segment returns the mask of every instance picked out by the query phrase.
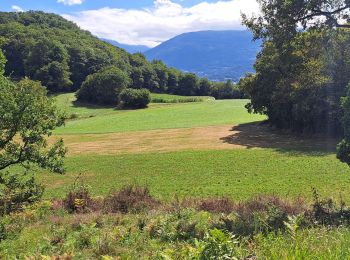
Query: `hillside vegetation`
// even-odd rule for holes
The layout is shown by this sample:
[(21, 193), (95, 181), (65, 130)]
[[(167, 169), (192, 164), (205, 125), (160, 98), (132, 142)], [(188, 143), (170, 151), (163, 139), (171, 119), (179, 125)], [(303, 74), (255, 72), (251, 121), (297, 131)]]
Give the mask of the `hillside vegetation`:
[[(31, 11), (20, 13), (0, 13), (0, 45), (7, 59), (5, 74), (16, 80), (26, 77), (39, 81), (51, 92), (73, 92), (83, 87), (78, 98), (86, 102), (108, 104), (112, 102), (117, 106), (118, 96), (122, 89), (127, 87), (139, 89), (144, 88), (157, 93), (166, 93), (186, 95), (214, 96), (218, 98), (239, 98), (244, 96), (233, 83), (223, 84), (213, 83), (189, 73), (183, 73), (176, 69), (168, 67), (160, 60), (148, 62), (142, 53), (130, 54), (122, 49), (105, 42), (93, 36), (89, 32), (81, 30), (78, 26), (58, 15)], [(113, 79), (108, 71), (114, 71), (113, 74), (124, 75)], [(100, 97), (104, 94), (111, 97), (112, 101)], [(82, 95), (84, 89), (91, 96)], [(87, 89), (88, 84), (93, 85), (93, 89)], [(112, 82), (111, 86), (106, 86), (106, 82)], [(114, 96), (108, 93), (112, 93), (118, 88)]]
[[(160, 60), (148, 63), (141, 54), (132, 55), (99, 40), (58, 16), (39, 12), (17, 13), (0, 13), (1, 48), (0, 59), (0, 259), (165, 259), (192, 259), (201, 260), (224, 259), (349, 259), (350, 215), (350, 90), (346, 91), (348, 60), (341, 57), (348, 54), (348, 30), (336, 27), (348, 27), (350, 3), (346, 1), (322, 1), (258, 0), (261, 6), (261, 17), (243, 17), (246, 24), (264, 44), (256, 63), (257, 72), (241, 80), (239, 86), (251, 95), (251, 99), (240, 99), (246, 96), (232, 82), (216, 83), (168, 68)], [(345, 135), (343, 141), (338, 145), (341, 133)], [(325, 47), (331, 48), (328, 56)], [(313, 18), (325, 15), (324, 19)]]

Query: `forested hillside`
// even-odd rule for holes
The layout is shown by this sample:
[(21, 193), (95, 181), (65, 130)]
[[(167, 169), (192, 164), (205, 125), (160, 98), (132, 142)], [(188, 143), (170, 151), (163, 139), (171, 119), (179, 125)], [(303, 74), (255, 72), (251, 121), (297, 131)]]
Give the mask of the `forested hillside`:
[[(115, 67), (129, 78), (124, 82), (119, 84), (123, 87), (144, 88), (157, 93), (167, 93), (187, 95), (206, 95), (227, 96), (227, 84), (217, 85), (191, 74), (182, 73), (178, 70), (168, 67), (161, 61), (148, 62), (142, 54), (130, 54), (119, 48), (100, 40), (89, 33), (80, 29), (77, 25), (57, 15), (31, 11), (20, 13), (0, 13), (0, 43), (7, 60), (5, 75), (17, 80), (26, 77), (40, 81), (51, 92), (71, 92), (79, 90), (88, 75), (92, 75), (90, 79), (96, 86), (100, 85), (94, 81), (99, 75), (92, 76), (98, 72), (102, 73), (106, 67)], [(240, 96), (239, 91), (229, 82), (229, 97)], [(217, 95), (218, 89), (222, 87), (224, 94)], [(94, 94), (106, 91), (101, 89), (94, 92)], [(81, 101), (95, 100), (88, 97)], [(108, 81), (109, 79), (107, 75), (102, 75)], [(85, 97), (84, 94), (77, 97)]]

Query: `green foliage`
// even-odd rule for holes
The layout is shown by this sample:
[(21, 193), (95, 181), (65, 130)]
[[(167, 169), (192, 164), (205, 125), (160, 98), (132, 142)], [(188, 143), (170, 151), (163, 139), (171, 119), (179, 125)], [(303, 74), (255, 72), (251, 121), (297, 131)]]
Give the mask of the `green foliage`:
[(130, 84), (129, 79), (127, 74), (121, 70), (116, 67), (107, 67), (93, 74), (88, 76), (86, 80), (83, 83), (80, 90), (76, 94), (78, 101), (83, 102), (96, 104), (103, 105), (117, 105), (119, 100), (118, 99), (119, 94)]
[(0, 49), (0, 75), (2, 76), (4, 74), (5, 70), (6, 59), (2, 51)]
[(130, 89), (130, 88), (124, 90), (120, 92), (119, 97), (119, 103), (120, 103), (122, 107), (129, 108), (143, 108), (147, 107), (151, 100), (151, 95), (149, 90), (147, 89)]
[(8, 213), (22, 209), (25, 205), (30, 204), (40, 199), (43, 192), (42, 186), (35, 183), (34, 178), (24, 173), (9, 174), (5, 171), (18, 164), (28, 170), (32, 164), (60, 173), (64, 173), (63, 160), (66, 151), (63, 146), (63, 141), (61, 140), (54, 144), (51, 148), (47, 149), (47, 143), (46, 138), (51, 135), (52, 131), (63, 124), (64, 117), (57, 110), (51, 99), (47, 98), (47, 93), (40, 83), (25, 79), (15, 84), (0, 75), (0, 119), (1, 123), (0, 128), (0, 214), (4, 215)]
[[(184, 74), (173, 68), (168, 68), (162, 61), (156, 60), (149, 62), (142, 53), (129, 54), (123, 50), (98, 39), (86, 31), (81, 30), (77, 25), (57, 15), (33, 11), (18, 13), (8, 13), (0, 12), (0, 36), (5, 40), (1, 40), (0, 45), (8, 61), (5, 68), (5, 74), (17, 80), (26, 77), (40, 81), (51, 93), (60, 92), (75, 91), (79, 89), (88, 76), (98, 72), (107, 67), (113, 66), (118, 68), (128, 75), (128, 86), (137, 89), (145, 88), (156, 93), (164, 93), (208, 96), (211, 83), (207, 80), (203, 79), (201, 87), (197, 76)], [(111, 104), (107, 102), (105, 105)]]
[[(339, 100), (345, 93), (345, 88), (350, 80), (349, 74), (350, 64), (348, 60), (340, 57), (346, 57), (350, 51), (349, 47), (350, 35), (348, 31), (334, 28), (328, 24), (330, 17), (339, 15), (336, 13), (327, 13), (331, 8), (337, 10), (337, 1), (330, 1), (328, 8), (320, 1), (311, 1), (310, 5), (302, 1), (289, 1), (281, 0), (267, 1), (261, 0), (260, 4), (262, 12), (262, 16), (249, 18), (244, 15), (244, 22), (254, 33), (256, 38), (263, 38), (263, 49), (258, 56), (255, 64), (256, 74), (250, 75), (245, 79), (241, 80), (240, 87), (248, 93), (251, 98), (251, 102), (247, 107), (250, 112), (266, 114), (271, 124), (280, 128), (290, 129), (294, 131), (311, 133), (322, 132), (332, 135), (341, 133), (340, 116), (341, 118)], [(327, 23), (320, 20), (316, 22), (320, 27), (309, 26), (306, 22), (312, 19), (314, 10), (311, 6), (315, 8), (328, 9), (326, 13), (319, 14), (326, 17)], [(298, 30), (299, 22), (304, 23), (306, 30)]]
[(246, 98), (246, 96), (237, 86), (232, 83), (233, 82), (229, 80), (225, 83), (213, 83), (212, 87), (210, 89), (210, 94), (217, 99), (241, 99)]
[[(324, 227), (323, 223), (315, 222), (310, 226), (302, 226), (303, 219), (300, 215), (288, 214), (288, 219), (285, 223), (286, 231), (274, 229), (269, 232), (258, 232), (252, 237), (235, 236), (224, 228), (214, 228), (226, 214), (211, 213), (198, 211), (185, 204), (182, 206), (176, 201), (154, 210), (135, 213), (109, 214), (102, 214), (97, 208), (95, 212), (68, 214), (59, 206), (58, 200), (53, 203), (43, 202), (27, 207), (21, 212), (3, 217), (0, 221), (0, 257), (7, 258), (41, 257), (46, 259), (52, 256), (64, 258), (94, 259), (98, 258), (105, 259), (123, 258), (139, 259), (145, 256), (151, 259), (245, 259), (255, 256), (263, 259), (324, 258), (331, 259), (346, 258), (350, 255), (348, 223), (343, 222), (342, 226), (332, 225)], [(314, 214), (314, 209), (299, 203), (295, 208), (303, 207), (302, 212), (310, 215)], [(231, 202), (236, 206), (254, 204), (254, 200)], [(270, 216), (269, 209), (262, 209), (257, 205), (255, 210)], [(102, 198), (95, 198), (96, 202)]]
[(174, 94), (181, 95), (189, 96), (193, 96), (196, 95), (199, 90), (200, 84), (198, 77), (194, 74), (190, 73), (189, 73), (182, 75), (180, 78), (178, 87), (175, 91)]
[(235, 250), (235, 246), (238, 242), (233, 236), (222, 231), (217, 229), (214, 229), (209, 232), (204, 239), (203, 250), (200, 255), (199, 259), (204, 260), (216, 259), (220, 260), (229, 259), (238, 259)]
[(1, 78), (0, 87), (1, 96), (0, 97), (0, 119), (1, 123), (0, 130), (0, 170), (4, 170), (10, 166), (18, 164), (28, 167), (32, 163), (37, 164), (43, 168), (47, 168), (60, 173), (64, 172), (63, 163), (63, 159), (65, 152), (62, 140), (53, 145), (49, 150), (44, 150), (47, 146), (46, 137), (50, 136), (52, 132), (55, 128), (63, 125), (65, 117), (58, 112), (52, 100), (46, 97), (47, 92), (40, 83), (25, 79), (16, 84), (11, 83), (6, 78)]
[(75, 212), (81, 213), (88, 212), (92, 202), (90, 188), (78, 179), (77, 179), (70, 189), (70, 190), (67, 195), (63, 200), (63, 204), (66, 210), (70, 213), (77, 213)]
[(57, 15), (30, 11), (32, 12), (14, 13), (0, 13), (1, 26), (0, 35), (5, 38), (5, 43), (1, 45), (8, 60), (6, 67), (6, 75), (19, 79), (26, 76), (40, 81), (52, 92), (77, 90), (88, 75), (94, 73), (107, 66), (114, 65), (126, 72), (129, 68), (129, 54), (122, 50), (112, 46), (94, 37), (88, 32), (82, 30), (74, 24)]
[(0, 216), (3, 216), (11, 212), (22, 210), (26, 206), (34, 203), (40, 200), (42, 196), (44, 190), (42, 185), (36, 183), (33, 175), (19, 173), (13, 174), (0, 172)]
[(342, 123), (344, 131), (344, 139), (338, 144), (337, 151), (337, 158), (341, 161), (350, 165), (350, 85), (348, 85), (347, 95), (341, 99), (341, 104), (343, 112)]

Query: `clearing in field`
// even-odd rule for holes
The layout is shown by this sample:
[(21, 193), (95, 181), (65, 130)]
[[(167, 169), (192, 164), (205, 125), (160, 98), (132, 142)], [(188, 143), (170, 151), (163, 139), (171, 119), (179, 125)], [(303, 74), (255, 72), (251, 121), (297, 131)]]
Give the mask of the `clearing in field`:
[(244, 106), (248, 100), (204, 101), (200, 102), (151, 104), (148, 109), (123, 111), (111, 108), (85, 107), (74, 104), (74, 97), (70, 94), (57, 97), (61, 108), (69, 114), (77, 114), (65, 127), (57, 130), (54, 138), (63, 137), (69, 150), (67, 161), (67, 175), (61, 176), (44, 173), (40, 178), (47, 186), (46, 197), (59, 197), (65, 194), (78, 175), (82, 174), (95, 195), (105, 195), (111, 190), (130, 183), (149, 186), (156, 197), (166, 200), (170, 199), (176, 194), (182, 197), (201, 197), (226, 196), (235, 199), (246, 199), (263, 194), (272, 194), (290, 197), (302, 196), (310, 200), (312, 187), (338, 200), (341, 194), (345, 197), (350, 194), (347, 188), (350, 183), (350, 172), (347, 166), (339, 162), (334, 155), (337, 140), (322, 137), (316, 138), (299, 137), (273, 130), (261, 123), (266, 117), (248, 114)]

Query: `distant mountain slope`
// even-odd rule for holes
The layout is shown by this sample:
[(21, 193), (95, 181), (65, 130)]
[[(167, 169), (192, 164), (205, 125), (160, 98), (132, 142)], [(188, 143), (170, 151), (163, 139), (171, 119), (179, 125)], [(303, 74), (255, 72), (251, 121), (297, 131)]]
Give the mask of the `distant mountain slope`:
[(156, 59), (162, 60), (168, 65), (186, 71), (193, 72), (201, 76), (205, 76), (212, 80), (216, 80), (221, 81), (227, 79), (231, 79), (236, 81), (247, 72), (253, 72), (253, 66), (256, 56), (260, 49), (260, 42), (252, 42), (252, 34), (247, 31), (201, 31), (182, 34), (171, 39), (144, 53), (149, 60)]
[(117, 47), (119, 47), (127, 51), (128, 52), (133, 54), (134, 53), (140, 52), (142, 53), (147, 51), (151, 49), (151, 48), (148, 47), (143, 45), (131, 45), (123, 44), (113, 40), (105, 39), (100, 39), (102, 40), (113, 45)]

